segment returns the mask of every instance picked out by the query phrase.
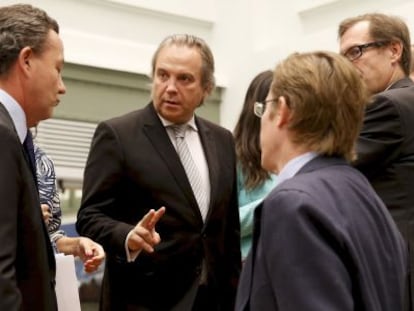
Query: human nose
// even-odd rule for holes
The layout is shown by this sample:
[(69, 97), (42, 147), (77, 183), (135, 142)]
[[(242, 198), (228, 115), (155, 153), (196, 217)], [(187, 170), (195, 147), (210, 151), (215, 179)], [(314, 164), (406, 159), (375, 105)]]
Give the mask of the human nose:
[(63, 78), (60, 78), (59, 83), (58, 90), (59, 94), (65, 94), (66, 92), (66, 87), (62, 79)]
[(173, 78), (171, 78), (167, 81), (166, 86), (166, 91), (169, 92), (173, 92), (177, 90), (176, 84), (176, 80)]

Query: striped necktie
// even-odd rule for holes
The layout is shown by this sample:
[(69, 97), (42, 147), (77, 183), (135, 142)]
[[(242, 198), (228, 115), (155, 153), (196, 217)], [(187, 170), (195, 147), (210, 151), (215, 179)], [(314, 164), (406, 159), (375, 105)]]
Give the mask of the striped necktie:
[(205, 220), (208, 210), (208, 199), (205, 187), (203, 187), (203, 183), (200, 172), (195, 163), (192, 157), (188, 146), (185, 140), (185, 133), (189, 125), (186, 124), (182, 125), (174, 125), (170, 127), (173, 129), (175, 135), (177, 151), (190, 183), (201, 213), (203, 220)]

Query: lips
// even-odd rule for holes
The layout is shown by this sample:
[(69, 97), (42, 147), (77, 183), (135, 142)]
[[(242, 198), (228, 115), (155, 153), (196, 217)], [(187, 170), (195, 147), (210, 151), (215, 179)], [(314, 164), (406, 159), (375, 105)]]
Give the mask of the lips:
[(165, 100), (164, 103), (170, 105), (178, 105), (178, 103), (177, 102)]

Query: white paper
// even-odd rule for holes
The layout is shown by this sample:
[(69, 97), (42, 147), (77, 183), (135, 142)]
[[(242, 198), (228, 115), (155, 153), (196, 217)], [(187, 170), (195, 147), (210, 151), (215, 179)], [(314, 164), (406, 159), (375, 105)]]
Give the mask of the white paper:
[(76, 277), (74, 257), (73, 255), (68, 255), (59, 254), (55, 255), (56, 261), (56, 293), (59, 311), (81, 311), (79, 295), (78, 286), (78, 281)]

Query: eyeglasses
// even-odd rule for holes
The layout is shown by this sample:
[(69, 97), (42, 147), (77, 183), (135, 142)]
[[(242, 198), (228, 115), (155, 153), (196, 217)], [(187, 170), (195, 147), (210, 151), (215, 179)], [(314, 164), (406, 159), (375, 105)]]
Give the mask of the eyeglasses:
[(348, 60), (352, 61), (356, 60), (362, 56), (365, 50), (371, 47), (380, 47), (384, 46), (388, 44), (388, 41), (373, 41), (375, 42), (371, 42), (364, 44), (351, 47), (344, 53), (343, 54)]
[(257, 117), (261, 118), (262, 117), (264, 113), (266, 108), (266, 104), (270, 102), (275, 102), (278, 100), (274, 99), (270, 99), (262, 102), (255, 102), (254, 105), (254, 113)]

